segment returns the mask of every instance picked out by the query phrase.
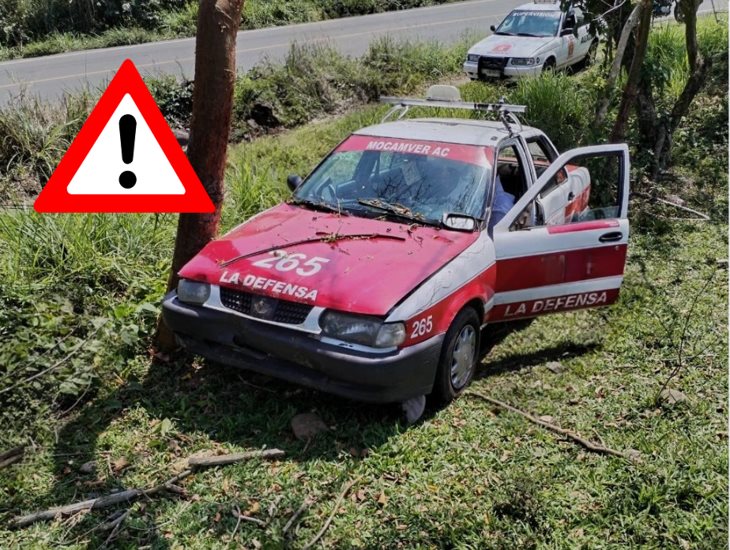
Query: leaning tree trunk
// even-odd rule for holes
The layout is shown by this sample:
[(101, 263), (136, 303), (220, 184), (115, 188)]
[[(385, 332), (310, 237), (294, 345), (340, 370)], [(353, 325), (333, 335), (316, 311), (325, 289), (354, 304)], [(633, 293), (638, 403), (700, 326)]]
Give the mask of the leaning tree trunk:
[(702, 0), (679, 0), (679, 9), (682, 11), (685, 25), (685, 37), (690, 75), (680, 95), (672, 109), (664, 132), (662, 143), (657, 142), (654, 150), (656, 162), (654, 171), (656, 175), (660, 170), (664, 170), (669, 165), (673, 136), (682, 120), (686, 115), (694, 99), (706, 82), (711, 66), (711, 59), (703, 57), (698, 49), (697, 34), (697, 12)]
[(624, 140), (630, 112), (636, 101), (639, 81), (648, 43), (648, 37), (651, 23), (653, 0), (641, 0), (639, 20), (633, 58), (630, 67), (619, 110), (611, 135), (610, 140), (615, 142)]
[(606, 81), (604, 96), (601, 99), (598, 104), (594, 121), (594, 128), (600, 128), (606, 118), (616, 82), (620, 72), (624, 56), (629, 40), (630, 35), (637, 23), (641, 4), (638, 4), (631, 12), (623, 27), (615, 50), (615, 54)]
[[(224, 177), (227, 148), (230, 130), (233, 95), (236, 73), (235, 46), (244, 0), (201, 0), (198, 17), (196, 40), (195, 75), (190, 139), (187, 151), (188, 158), (215, 206), (215, 211), (210, 214), (181, 214), (179, 218), (171, 271), (168, 281), (168, 291), (176, 287), (179, 279), (177, 272), (217, 234), (224, 191)], [(159, 350), (170, 350), (174, 348), (174, 338), (160, 317), (156, 339)]]

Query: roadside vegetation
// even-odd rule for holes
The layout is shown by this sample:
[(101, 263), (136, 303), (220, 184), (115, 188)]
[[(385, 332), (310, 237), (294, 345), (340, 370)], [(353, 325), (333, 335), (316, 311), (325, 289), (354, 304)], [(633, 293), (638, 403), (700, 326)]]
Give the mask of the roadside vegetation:
[[(399, 421), (396, 408), (361, 405), (190, 358), (169, 361), (148, 351), (171, 254), (176, 218), (169, 215), (35, 215), (27, 202), (46, 179), (94, 103), (91, 95), (72, 96), (59, 108), (24, 100), (0, 112), (1, 202), (17, 205), (0, 213), (0, 420), (0, 451), (21, 444), (29, 445), (22, 462), (0, 470), (0, 538), (7, 547), (98, 547), (109, 538), (120, 547), (198, 548), (231, 545), (301, 548), (320, 530), (345, 482), (357, 479), (323, 538), (324, 547), (669, 547), (718, 548), (727, 541), (727, 215), (727, 65), (716, 70), (676, 135), (672, 169), (654, 181), (643, 176), (650, 161), (634, 150), (632, 215), (632, 236), (625, 284), (619, 304), (609, 309), (544, 317), (498, 342), (484, 361), (473, 388), (617, 449), (639, 451), (636, 462), (589, 453), (515, 416), (467, 396), (408, 429)], [(294, 49), (283, 66), (265, 65), (238, 80), (236, 102), (236, 140), (250, 140), (231, 145), (223, 220), (224, 231), (287, 196), (286, 175), (307, 173), (348, 132), (381, 119), (385, 107), (362, 104), (382, 93), (415, 93), (428, 83), (456, 78), (464, 48), (382, 42), (357, 62), (328, 50)], [(508, 87), (471, 83), (460, 86), (465, 99), (484, 101), (500, 98), (528, 105), (527, 122), (543, 128), (561, 149), (604, 140), (609, 129), (590, 126), (601, 83), (597, 66), (574, 76), (549, 75)], [(123, 526), (115, 532), (99, 528), (116, 510), (100, 511), (15, 531), (6, 527), (12, 516), (125, 488), (154, 486), (179, 471), (189, 455), (264, 448), (282, 448), (288, 456), (274, 462), (255, 461), (198, 473), (177, 492), (136, 502)], [(684, 75), (681, 33), (652, 33), (652, 46), (670, 84)], [(185, 128), (191, 87), (159, 80), (151, 85), (169, 121)], [(289, 424), (294, 414), (316, 411), (329, 429), (310, 442), (294, 439)], [(700, 46), (727, 60), (727, 25), (703, 19)], [(708, 222), (654, 200), (671, 196), (673, 201), (708, 214)], [(284, 533), (284, 526), (306, 498), (314, 499), (296, 526)], [(240, 522), (230, 512), (235, 508), (264, 523)]]
[[(104, 2), (56, 0), (41, 1), (33, 0), (0, 0), (0, 60), (22, 57), (42, 56), (75, 50), (121, 46), (168, 39), (194, 36), (196, 31), (198, 0), (113, 0)], [(319, 21), (349, 16), (370, 14), (446, 3), (454, 0), (342, 0), (334, 2), (327, 0), (246, 0), (240, 29), (251, 29)]]

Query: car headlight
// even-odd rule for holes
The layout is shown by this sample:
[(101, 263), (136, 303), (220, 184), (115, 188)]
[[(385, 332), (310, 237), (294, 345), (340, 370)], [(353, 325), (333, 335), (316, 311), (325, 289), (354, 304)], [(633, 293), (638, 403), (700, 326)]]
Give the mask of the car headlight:
[(468, 54), (467, 57), (467, 61), (470, 62), (478, 62), (480, 57), (478, 54)]
[(177, 291), (177, 296), (180, 301), (186, 303), (198, 305), (204, 304), (210, 295), (210, 284), (185, 279), (181, 279), (178, 284)]
[(540, 60), (540, 57), (535, 58), (531, 57), (532, 58), (511, 58), (511, 65), (531, 66), (539, 64)]
[(405, 341), (406, 333), (404, 323), (386, 323), (375, 317), (350, 314), (333, 311), (325, 311), (320, 318), (320, 325), (322, 329), (322, 335), (352, 343), (359, 344), (371, 347), (384, 348), (396, 347)]

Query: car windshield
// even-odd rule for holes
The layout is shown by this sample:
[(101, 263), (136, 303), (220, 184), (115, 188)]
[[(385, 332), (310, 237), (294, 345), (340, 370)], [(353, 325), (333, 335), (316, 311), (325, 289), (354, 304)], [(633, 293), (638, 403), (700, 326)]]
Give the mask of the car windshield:
[(463, 214), (478, 219), (483, 218), (487, 177), (489, 170), (485, 147), (467, 145), (353, 135), (345, 141), (323, 161), (295, 192), (293, 202), (365, 217), (390, 217), (419, 223), (439, 225), (445, 213)]
[(558, 31), (561, 16), (561, 12), (553, 10), (549, 11), (538, 11), (516, 10), (508, 15), (495, 31), (496, 34), (507, 35), (524, 36), (545, 37), (556, 36)]

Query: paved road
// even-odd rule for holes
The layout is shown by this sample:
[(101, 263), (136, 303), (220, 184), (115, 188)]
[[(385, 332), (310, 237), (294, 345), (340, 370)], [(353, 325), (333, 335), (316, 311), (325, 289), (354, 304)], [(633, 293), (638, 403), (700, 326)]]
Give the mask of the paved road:
[[(430, 39), (447, 43), (456, 41), (471, 29), (482, 35), (489, 34), (489, 25), (498, 23), (512, 8), (527, 0), (473, 0), (459, 3), (320, 22), (239, 32), (237, 43), (237, 63), (240, 70), (247, 70), (264, 58), (281, 59), (286, 55), (291, 43), (330, 43), (345, 54), (358, 55), (364, 53), (373, 39), (387, 35), (400, 39)], [(7, 103), (22, 90), (46, 99), (54, 99), (69, 91), (85, 87), (103, 87), (124, 59), (131, 58), (143, 75), (170, 74), (192, 77), (194, 68), (194, 38), (111, 48), (73, 52), (44, 57), (16, 60), (0, 63), (0, 105)], [(712, 11), (710, 0), (706, 0), (699, 11)], [(723, 4), (723, 10), (727, 11), (727, 4)]]

